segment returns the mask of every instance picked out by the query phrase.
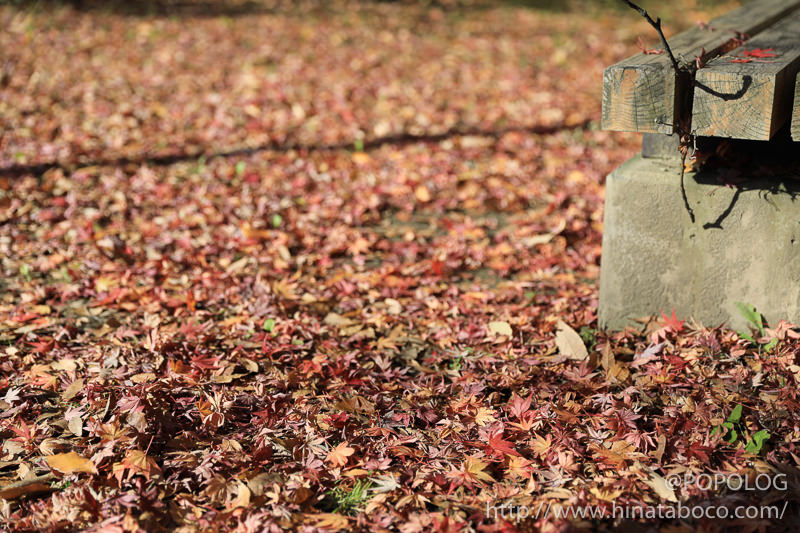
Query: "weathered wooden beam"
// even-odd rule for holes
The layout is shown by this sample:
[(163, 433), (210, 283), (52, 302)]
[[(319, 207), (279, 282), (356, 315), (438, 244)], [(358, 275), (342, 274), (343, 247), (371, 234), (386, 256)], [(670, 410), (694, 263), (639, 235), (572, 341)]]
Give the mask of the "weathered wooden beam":
[[(691, 100), (691, 76), (677, 76), (666, 54), (655, 55), (639, 54), (605, 69), (602, 102), (602, 128), (609, 130), (672, 134), (674, 122), (679, 118), (687, 115)], [(707, 61), (727, 51), (738, 34), (753, 35), (763, 30), (800, 7), (800, 0), (755, 0), (702, 26), (697, 26), (669, 39), (670, 45), (680, 64), (690, 69), (697, 58)]]
[(692, 114), (692, 130), (696, 135), (758, 140), (768, 140), (791, 118), (795, 81), (800, 65), (800, 13), (795, 12), (746, 42), (743, 46), (711, 61), (696, 73)]
[(791, 136), (794, 141), (800, 141), (800, 74), (798, 74), (795, 84), (795, 92), (791, 128)]

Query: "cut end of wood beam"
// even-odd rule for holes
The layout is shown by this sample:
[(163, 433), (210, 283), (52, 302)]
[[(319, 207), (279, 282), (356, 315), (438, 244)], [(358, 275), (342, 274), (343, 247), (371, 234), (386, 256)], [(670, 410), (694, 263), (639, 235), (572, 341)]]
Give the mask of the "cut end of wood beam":
[(628, 66), (620, 64), (609, 67), (604, 72), (602, 107), (602, 128), (606, 130), (672, 134), (673, 109), (667, 109), (666, 85), (662, 68), (672, 68), (665, 62), (664, 65), (646, 68)]

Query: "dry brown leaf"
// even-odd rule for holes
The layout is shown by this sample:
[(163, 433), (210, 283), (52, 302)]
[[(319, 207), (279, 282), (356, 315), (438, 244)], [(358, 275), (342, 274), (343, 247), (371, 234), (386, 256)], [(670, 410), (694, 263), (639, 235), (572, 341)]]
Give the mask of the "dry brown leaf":
[(84, 385), (83, 379), (77, 379), (71, 383), (63, 393), (62, 398), (66, 401), (70, 401), (75, 395), (83, 389)]
[(48, 456), (45, 459), (50, 468), (65, 474), (69, 474), (78, 472), (91, 473), (96, 473), (96, 469), (91, 460), (87, 459), (72, 451), (72, 452), (56, 454)]

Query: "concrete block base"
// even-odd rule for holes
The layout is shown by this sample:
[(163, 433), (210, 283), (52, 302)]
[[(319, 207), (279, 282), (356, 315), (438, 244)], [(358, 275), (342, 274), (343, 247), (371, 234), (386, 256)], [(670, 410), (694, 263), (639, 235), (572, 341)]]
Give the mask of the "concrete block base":
[(800, 183), (791, 179), (747, 180), (737, 188), (721, 186), (718, 171), (685, 175), (686, 197), (695, 214), (695, 222), (691, 221), (680, 190), (679, 167), (673, 162), (656, 159), (644, 159), (639, 154), (614, 171), (607, 179), (599, 297), (599, 323), (603, 329), (620, 329), (632, 324), (632, 319), (675, 310), (679, 318), (692, 317), (708, 327), (725, 323), (736, 328), (746, 328), (746, 322), (734, 304), (739, 301), (753, 304), (773, 326), (782, 318), (800, 324)]

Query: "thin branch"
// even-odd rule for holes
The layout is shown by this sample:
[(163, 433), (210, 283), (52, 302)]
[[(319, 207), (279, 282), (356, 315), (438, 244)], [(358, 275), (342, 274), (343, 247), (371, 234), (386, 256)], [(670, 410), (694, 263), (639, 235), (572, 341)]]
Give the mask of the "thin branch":
[[(629, 0), (622, 0), (626, 5), (639, 13), (656, 30), (669, 57), (676, 75), (677, 76), (687, 73), (692, 76), (692, 83), (694, 83), (694, 72), (686, 68), (682, 68), (676, 59), (662, 30), (660, 16), (655, 20), (643, 9)], [(680, 185), (681, 193), (685, 208), (690, 217), (691, 222), (695, 223), (695, 215), (689, 203), (685, 187), (685, 164), (690, 141), (695, 136), (690, 134), (686, 136), (675, 126), (672, 127), (682, 136), (681, 145), (679, 148), (681, 155)], [(676, 117), (675, 121), (676, 125), (680, 122), (681, 117)]]
[(681, 165), (680, 184), (681, 192), (685, 207), (690, 217), (691, 222), (694, 223), (695, 221), (695, 216), (693, 210), (690, 205), (688, 199), (684, 183), (685, 169), (685, 165), (687, 154), (687, 152), (682, 150), (681, 153), (682, 157), (681, 161)]
[(55, 480), (56, 476), (51, 472), (40, 476), (30, 478), (15, 482), (0, 488), (0, 498), (7, 500), (15, 499), (21, 496), (45, 492), (53, 491), (54, 489), (50, 487), (49, 483)]
[(655, 21), (651, 18), (647, 11), (635, 4), (629, 0), (621, 0), (627, 5), (638, 12), (641, 16), (645, 18), (650, 25), (657, 31), (661, 39), (663, 45), (671, 61), (676, 74), (680, 74), (683, 70), (674, 56), (661, 27), (661, 20), (659, 16)]

